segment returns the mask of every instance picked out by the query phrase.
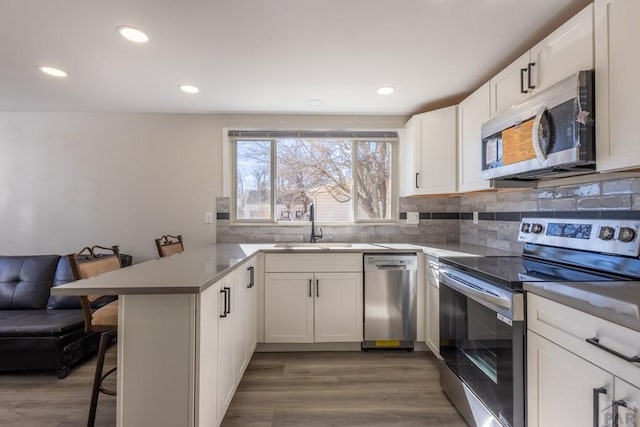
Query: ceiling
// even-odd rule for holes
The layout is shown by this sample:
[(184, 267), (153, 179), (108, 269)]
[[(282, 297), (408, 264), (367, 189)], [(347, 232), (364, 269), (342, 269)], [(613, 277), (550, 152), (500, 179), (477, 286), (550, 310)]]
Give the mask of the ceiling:
[[(140, 0), (0, 0), (0, 111), (111, 111), (188, 113), (245, 113), (368, 114), (406, 115), (457, 102), (551, 30), (591, 1), (581, 0)], [(142, 46), (125, 40), (115, 31), (118, 25), (130, 25), (145, 31), (151, 39)], [(37, 69), (38, 64), (63, 68), (69, 75), (63, 79), (46, 76)], [(192, 96), (177, 90), (183, 82), (197, 86), (201, 92)], [(376, 95), (376, 88), (389, 85), (397, 90), (389, 96)], [(319, 106), (306, 105), (311, 98), (323, 101)]]

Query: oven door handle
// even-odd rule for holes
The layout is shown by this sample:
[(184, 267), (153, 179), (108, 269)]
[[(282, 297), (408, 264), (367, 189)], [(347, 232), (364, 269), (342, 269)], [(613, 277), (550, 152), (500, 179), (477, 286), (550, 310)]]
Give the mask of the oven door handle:
[(501, 308), (510, 309), (513, 307), (510, 299), (502, 298), (491, 293), (481, 288), (473, 287), (461, 282), (446, 272), (440, 271), (440, 280), (446, 285), (461, 292), (465, 295)]

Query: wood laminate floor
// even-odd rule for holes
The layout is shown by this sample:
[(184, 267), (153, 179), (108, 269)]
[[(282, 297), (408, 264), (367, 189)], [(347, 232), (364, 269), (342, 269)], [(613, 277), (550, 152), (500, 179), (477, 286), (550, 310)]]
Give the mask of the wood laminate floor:
[(255, 353), (238, 388), (222, 423), (222, 427), (248, 426), (252, 427), (373, 426), (429, 426), (464, 427), (465, 423), (440, 390), (436, 359), (429, 352), (377, 351), (362, 352)]
[[(245, 373), (223, 422), (222, 427), (242, 427), (385, 426), (429, 426), (460, 427), (467, 426), (440, 390), (435, 358), (428, 352), (369, 351), (360, 352), (256, 353)], [(95, 359), (90, 359), (72, 370), (66, 379), (58, 380), (53, 372), (12, 374), (0, 373), (0, 427), (72, 427), (85, 425), (89, 402)], [(113, 396), (100, 395), (96, 425), (100, 427), (115, 427), (116, 400)], [(112, 366), (116, 357), (116, 347), (112, 346), (107, 355), (107, 366)]]
[[(56, 377), (55, 371), (16, 373), (0, 373), (0, 427), (71, 427), (86, 426), (93, 378), (95, 367), (95, 356), (72, 368), (67, 378), (60, 380)], [(100, 394), (96, 420), (96, 427), (113, 427), (116, 423), (116, 397)], [(108, 350), (105, 365), (107, 369), (116, 363), (116, 345)], [(115, 373), (103, 383), (110, 388), (115, 388)]]

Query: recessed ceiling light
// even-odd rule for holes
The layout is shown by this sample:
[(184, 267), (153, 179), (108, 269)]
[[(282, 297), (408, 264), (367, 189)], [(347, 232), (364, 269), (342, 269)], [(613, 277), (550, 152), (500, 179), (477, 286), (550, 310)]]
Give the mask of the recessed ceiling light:
[(179, 85), (179, 89), (184, 92), (187, 93), (191, 94), (195, 94), (199, 92), (199, 89), (196, 87), (191, 85), (183, 84), (184, 85)]
[(384, 86), (377, 89), (377, 94), (382, 95), (387, 95), (391, 94), (396, 90), (392, 87), (388, 86)]
[(60, 69), (48, 66), (41, 65), (37, 68), (42, 72), (55, 77), (66, 77), (67, 73), (64, 71)]
[(317, 107), (322, 105), (322, 100), (318, 99), (310, 99), (306, 101), (306, 105), (312, 107)]
[(145, 33), (135, 28), (127, 26), (118, 26), (117, 29), (118, 33), (123, 37), (128, 40), (137, 43), (144, 43), (148, 42), (149, 38)]

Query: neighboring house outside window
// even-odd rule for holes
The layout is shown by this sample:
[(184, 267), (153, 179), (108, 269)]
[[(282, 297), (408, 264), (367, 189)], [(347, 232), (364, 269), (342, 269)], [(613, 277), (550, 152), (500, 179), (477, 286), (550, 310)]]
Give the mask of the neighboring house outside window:
[(230, 131), (229, 135), (233, 144), (235, 184), (233, 198), (235, 202), (235, 220), (239, 222), (246, 221), (285, 222), (308, 221), (310, 204), (314, 203), (316, 221), (342, 223), (376, 221), (388, 221), (392, 220), (393, 198), (392, 165), (394, 148), (397, 143), (397, 134), (393, 132), (349, 132), (338, 135), (327, 133), (299, 132), (256, 132)]

